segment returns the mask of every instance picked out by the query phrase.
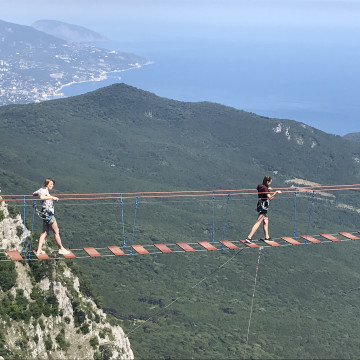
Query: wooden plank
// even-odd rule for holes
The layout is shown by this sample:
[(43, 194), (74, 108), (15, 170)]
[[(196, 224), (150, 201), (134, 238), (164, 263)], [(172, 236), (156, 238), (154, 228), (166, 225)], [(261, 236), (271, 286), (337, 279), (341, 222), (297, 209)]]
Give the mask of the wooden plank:
[(21, 261), (25, 259), (21, 256), (21, 254), (16, 250), (7, 250), (6, 252), (8, 256), (9, 256), (12, 261)]
[(149, 252), (141, 245), (132, 245), (132, 247), (137, 253), (142, 254), (149, 254)]
[(172, 250), (168, 248), (165, 244), (154, 244), (155, 247), (159, 249), (162, 253), (171, 253), (172, 251)]
[(238, 246), (237, 246), (229, 241), (228, 240), (224, 240), (219, 242), (228, 248), (231, 249), (238, 249)]
[(100, 257), (101, 255), (95, 248), (91, 247), (84, 247), (83, 249), (85, 250), (90, 257)]
[(33, 252), (39, 260), (48, 260), (50, 259), (48, 255), (46, 253), (42, 254), (37, 254), (36, 250), (33, 250)]
[(247, 246), (251, 248), (259, 248), (259, 245), (255, 244), (254, 242), (250, 243), (246, 242), (246, 240), (240, 240), (240, 242), (241, 242)]
[(197, 243), (205, 248), (205, 249), (210, 251), (217, 250), (217, 248), (208, 242), (204, 241), (201, 241)]
[(192, 252), (196, 250), (191, 247), (191, 246), (184, 242), (180, 242), (182, 243), (176, 243), (177, 245), (185, 251), (188, 252)]
[(317, 239), (312, 236), (308, 235), (301, 235), (301, 237), (308, 241), (312, 243), (321, 243), (321, 241)]
[(332, 235), (328, 234), (321, 234), (319, 235), (329, 240), (336, 242), (340, 241), (340, 240)]
[(293, 245), (298, 245), (302, 244), (298, 241), (290, 237), (282, 237), (280, 238), (287, 242)]
[(126, 254), (117, 246), (108, 246), (108, 249), (116, 256), (121, 256)]
[(272, 240), (266, 240), (263, 238), (260, 239), (265, 242), (267, 244), (273, 247), (281, 246), (280, 245), (280, 244)]
[(339, 234), (343, 236), (352, 240), (356, 240), (360, 239), (360, 238), (348, 232), (339, 232)]
[(67, 254), (63, 254), (64, 258), (68, 259), (72, 259), (77, 257), (70, 251), (71, 250), (67, 248), (66, 250), (67, 250), (71, 253)]

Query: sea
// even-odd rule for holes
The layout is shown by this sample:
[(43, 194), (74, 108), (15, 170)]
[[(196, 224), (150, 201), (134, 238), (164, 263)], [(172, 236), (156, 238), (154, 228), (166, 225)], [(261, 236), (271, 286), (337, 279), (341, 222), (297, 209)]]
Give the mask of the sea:
[(265, 38), (253, 34), (226, 38), (202, 38), (153, 39), (149, 41), (139, 41), (125, 42), (113, 40), (95, 44), (96, 46), (140, 55), (151, 61), (151, 64), (127, 71), (109, 74), (107, 79), (102, 81), (77, 84), (64, 87), (62, 91), (65, 96), (79, 95), (102, 87), (121, 82), (154, 93), (159, 96), (187, 102), (209, 101), (255, 113), (263, 116), (295, 120), (332, 134), (341, 135), (360, 131), (360, 108), (359, 95), (360, 73), (358, 64), (360, 63), (360, 43), (354, 41), (346, 35), (329, 31), (325, 34), (318, 34), (312, 30), (306, 35), (300, 33), (290, 36), (277, 32)]

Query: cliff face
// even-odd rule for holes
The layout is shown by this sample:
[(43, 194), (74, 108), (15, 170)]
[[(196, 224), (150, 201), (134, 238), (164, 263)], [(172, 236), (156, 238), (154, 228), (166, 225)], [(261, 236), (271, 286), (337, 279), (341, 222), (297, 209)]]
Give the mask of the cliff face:
[[(116, 319), (109, 319), (99, 307), (101, 301), (92, 291), (91, 286), (74, 263), (63, 260), (39, 261), (35, 260), (15, 262), (10, 261), (4, 250), (16, 250), (21, 251), (23, 247), (23, 223), (20, 215), (13, 211), (9, 211), (7, 206), (3, 201), (0, 205), (0, 358), (59, 359), (134, 359), (133, 353), (121, 327), (116, 323)], [(25, 236), (30, 236), (27, 229)]]

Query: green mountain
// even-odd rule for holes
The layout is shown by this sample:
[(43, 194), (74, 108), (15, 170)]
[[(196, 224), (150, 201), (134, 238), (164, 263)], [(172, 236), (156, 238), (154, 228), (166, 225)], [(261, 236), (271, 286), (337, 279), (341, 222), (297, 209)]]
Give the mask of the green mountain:
[(350, 140), (356, 141), (360, 141), (360, 132), (355, 132), (357, 133), (350, 133), (345, 135), (344, 138)]
[(93, 31), (84, 27), (59, 21), (53, 20), (38, 20), (32, 24), (32, 27), (40, 31), (44, 32), (48, 34), (62, 39), (66, 41), (82, 42), (101, 41), (107, 40), (106, 38), (100, 34)]
[[(303, 185), (358, 184), (360, 176), (360, 146), (341, 137), (328, 134), (294, 121), (267, 118), (213, 103), (187, 103), (166, 99), (120, 83), (82, 96), (28, 105), (12, 105), (0, 107), (0, 156), (1, 188), (3, 193), (28, 194), (40, 187), (44, 177), (50, 176), (56, 179), (55, 193), (86, 193), (231, 189), (255, 189), (265, 175), (273, 176), (273, 188)], [(359, 326), (355, 320), (359, 312), (358, 285), (360, 269), (358, 258), (359, 245), (355, 240), (339, 243), (273, 248), (216, 251), (143, 256), (85, 258), (77, 260), (104, 298), (106, 310), (117, 316), (129, 337), (136, 358), (355, 358), (360, 356)], [(190, 197), (173, 199), (139, 199), (134, 233), (132, 233), (135, 199), (124, 199), (124, 224), (126, 241), (149, 246), (157, 242), (165, 243), (211, 241), (213, 202), (211, 197), (203, 198)], [(306, 234), (332, 233), (358, 230), (358, 190), (317, 192), (313, 204), (311, 193), (282, 193), (270, 205), (270, 232), (273, 238), (288, 236)], [(64, 200), (55, 205), (64, 244), (74, 249), (86, 246), (103, 247), (123, 244), (120, 199)], [(256, 195), (231, 196), (228, 209), (226, 196), (215, 198), (215, 242), (225, 237), (234, 242), (246, 237), (256, 218)], [(256, 290), (253, 294), (255, 273), (259, 258)], [(27, 206), (27, 219), (31, 218), (31, 207)], [(40, 232), (40, 221), (36, 221), (35, 231)]]

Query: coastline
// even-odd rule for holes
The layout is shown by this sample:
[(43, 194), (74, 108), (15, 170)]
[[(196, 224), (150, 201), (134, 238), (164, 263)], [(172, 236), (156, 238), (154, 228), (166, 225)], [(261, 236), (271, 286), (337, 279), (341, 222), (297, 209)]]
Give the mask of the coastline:
[(74, 81), (64, 84), (62, 84), (59, 88), (55, 90), (53, 94), (48, 96), (52, 99), (64, 97), (66, 97), (64, 93), (60, 91), (64, 90), (63, 89), (72, 85), (82, 84), (87, 83), (91, 83), (103, 81), (108, 79), (110, 74), (114, 74), (123, 72), (135, 69), (138, 69), (144, 66), (150, 65), (154, 63), (153, 61), (148, 60), (148, 61), (142, 64), (133, 64), (135, 65), (128, 68), (127, 68), (119, 70), (109, 71), (105, 71), (101, 72), (99, 76), (94, 78), (81, 81)]

